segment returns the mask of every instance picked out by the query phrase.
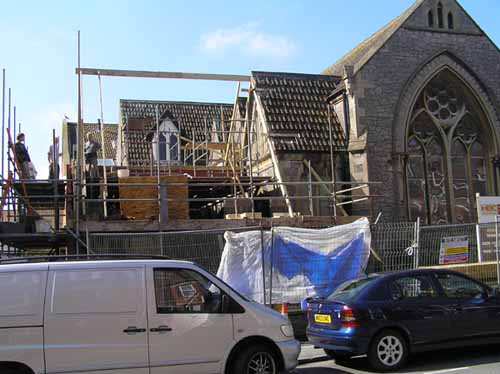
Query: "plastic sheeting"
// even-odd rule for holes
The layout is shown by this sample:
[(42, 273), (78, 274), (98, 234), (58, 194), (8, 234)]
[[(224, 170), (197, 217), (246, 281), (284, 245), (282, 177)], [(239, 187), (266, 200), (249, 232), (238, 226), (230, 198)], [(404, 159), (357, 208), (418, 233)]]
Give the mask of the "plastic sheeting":
[(307, 297), (328, 296), (344, 281), (360, 276), (366, 268), (370, 254), (371, 241), (369, 223), (367, 219), (361, 219), (351, 224), (317, 230), (283, 227), (275, 228), (270, 232), (255, 231), (240, 233), (225, 232), (226, 243), (217, 275), (241, 293), (260, 303), (277, 303), (299, 303)]

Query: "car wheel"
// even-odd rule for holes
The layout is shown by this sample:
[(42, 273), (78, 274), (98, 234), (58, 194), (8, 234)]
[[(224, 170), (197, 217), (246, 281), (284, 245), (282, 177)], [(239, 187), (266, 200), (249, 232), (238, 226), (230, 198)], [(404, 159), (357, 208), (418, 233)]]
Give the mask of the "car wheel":
[(279, 374), (279, 367), (277, 358), (275, 352), (269, 347), (265, 345), (258, 345), (254, 346), (250, 346), (242, 351), (235, 360), (231, 374)]
[(370, 347), (368, 355), (368, 359), (371, 365), (376, 369), (382, 371), (388, 371), (395, 370), (401, 367), (406, 363), (408, 356), (408, 345), (405, 338), (398, 332), (394, 330), (385, 330), (375, 337)]

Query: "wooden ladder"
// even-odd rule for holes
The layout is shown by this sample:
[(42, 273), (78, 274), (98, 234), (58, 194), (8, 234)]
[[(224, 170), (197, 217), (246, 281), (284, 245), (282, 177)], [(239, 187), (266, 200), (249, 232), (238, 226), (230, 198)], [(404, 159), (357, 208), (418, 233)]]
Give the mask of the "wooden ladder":
[(21, 181), (24, 196), (24, 200), (27, 210), (27, 212), (29, 216), (33, 215), (33, 210), (30, 203), (29, 199), (22, 169), (19, 164), (15, 150), (14, 144), (12, 141), (12, 139), (9, 128), (7, 128), (8, 140), (8, 144), (9, 148), (13, 155), (13, 157), (14, 163)]

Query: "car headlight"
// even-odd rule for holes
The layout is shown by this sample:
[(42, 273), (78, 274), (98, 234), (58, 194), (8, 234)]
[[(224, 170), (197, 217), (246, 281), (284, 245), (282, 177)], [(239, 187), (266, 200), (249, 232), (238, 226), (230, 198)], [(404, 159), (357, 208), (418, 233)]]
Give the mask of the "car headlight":
[(287, 324), (285, 325), (281, 325), (281, 330), (284, 335), (284, 336), (289, 337), (294, 337), (294, 333), (293, 328), (291, 324)]

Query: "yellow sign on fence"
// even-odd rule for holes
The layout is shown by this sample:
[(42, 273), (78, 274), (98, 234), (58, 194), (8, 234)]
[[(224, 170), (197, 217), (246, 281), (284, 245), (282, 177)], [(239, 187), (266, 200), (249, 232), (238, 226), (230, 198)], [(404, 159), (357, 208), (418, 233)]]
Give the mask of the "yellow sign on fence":
[(469, 261), (468, 246), (468, 236), (458, 236), (456, 237), (446, 237), (441, 239), (440, 252), (439, 263), (442, 265), (466, 263)]

